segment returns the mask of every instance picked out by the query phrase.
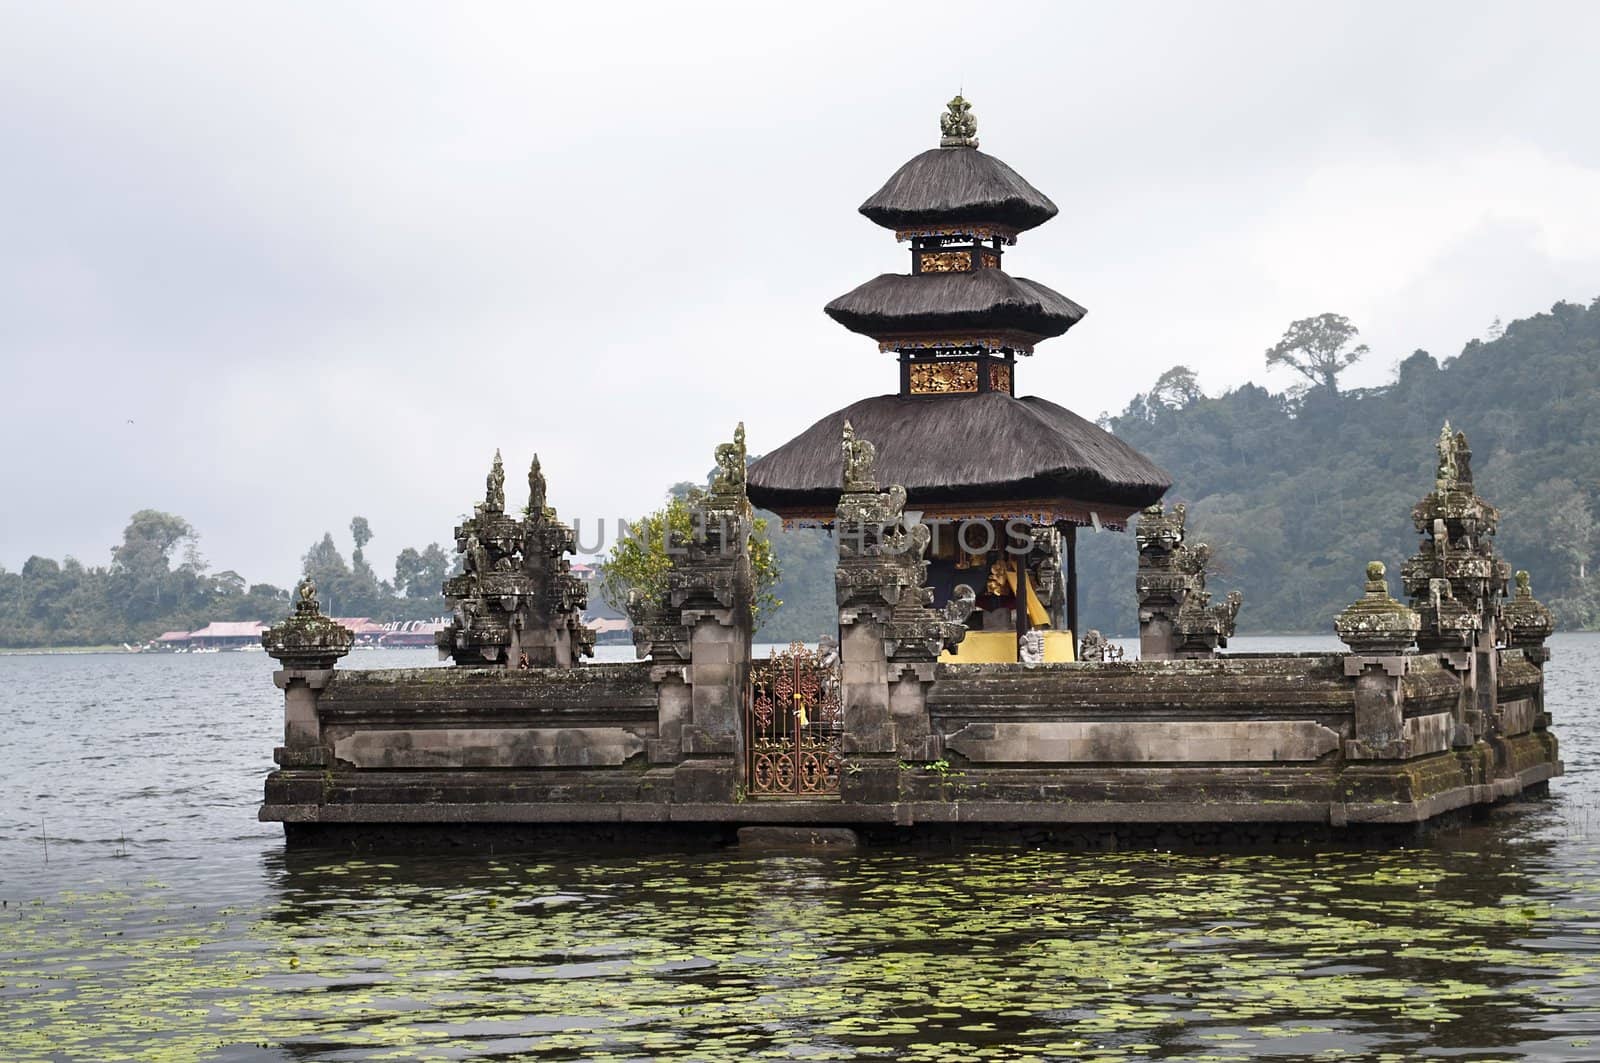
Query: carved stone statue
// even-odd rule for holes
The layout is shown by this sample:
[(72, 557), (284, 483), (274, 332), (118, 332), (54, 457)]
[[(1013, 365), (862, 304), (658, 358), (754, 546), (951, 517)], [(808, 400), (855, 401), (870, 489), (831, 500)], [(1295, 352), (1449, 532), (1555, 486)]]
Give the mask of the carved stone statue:
[(878, 487), (875, 471), (875, 447), (870, 441), (858, 438), (850, 421), (845, 421), (842, 435), (843, 467), (843, 488), (846, 493), (855, 492), (877, 491)]
[(744, 426), (742, 420), (736, 427), (732, 443), (720, 443), (713, 452), (717, 468), (711, 487), (711, 493), (715, 495), (741, 495), (745, 492), (747, 480), (747, 455)]
[(974, 148), (978, 147), (976, 118), (971, 112), (971, 104), (962, 96), (958, 94), (946, 106), (948, 111), (940, 116), (941, 147), (969, 147)]
[(528, 511), (530, 516), (546, 513), (547, 507), (547, 486), (538, 455), (534, 454), (528, 475), (529, 495)]
[(1078, 656), (1078, 660), (1086, 662), (1104, 662), (1121, 660), (1124, 655), (1122, 648), (1114, 645), (1098, 629), (1090, 629), (1081, 640)]
[(1043, 663), (1044, 657), (1044, 641), (1042, 632), (1036, 628), (1032, 628), (1019, 639), (1019, 660), (1025, 664), (1036, 664)]
[[(1452, 433), (1450, 422), (1445, 420), (1437, 443), (1438, 461), (1436, 480), (1436, 488), (1441, 494), (1456, 488), (1459, 473), (1456, 457), (1456, 436)], [(1465, 441), (1464, 433), (1461, 438)]]
[(501, 452), (497, 449), (486, 484), (485, 513), (503, 513), (505, 504), (504, 482), (505, 478)]
[(951, 597), (943, 609), (946, 623), (964, 626), (976, 607), (976, 594), (972, 587), (963, 583), (955, 586)]

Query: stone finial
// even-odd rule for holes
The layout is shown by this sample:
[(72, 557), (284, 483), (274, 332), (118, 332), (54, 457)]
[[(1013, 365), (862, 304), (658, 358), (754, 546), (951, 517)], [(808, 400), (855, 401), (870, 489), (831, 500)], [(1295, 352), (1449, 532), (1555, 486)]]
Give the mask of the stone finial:
[(869, 440), (858, 438), (852, 424), (848, 420), (844, 423), (842, 435), (843, 469), (843, 488), (846, 493), (875, 492), (879, 489), (875, 471), (876, 448)]
[(308, 576), (298, 587), (293, 614), (262, 633), (262, 644), (268, 654), (288, 667), (312, 670), (332, 668), (337, 660), (348, 653), (353, 642), (353, 633), (321, 613), (314, 581)]
[(1456, 431), (1454, 438), (1454, 453), (1458, 483), (1463, 487), (1469, 490), (1473, 489), (1473, 478), (1470, 461), (1472, 454), (1465, 431)]
[(941, 139), (940, 146), (946, 148), (964, 147), (969, 148), (977, 148), (979, 144), (977, 137), (977, 120), (971, 112), (971, 103), (959, 94), (949, 101), (946, 113), (940, 116)]
[(542, 469), (539, 457), (535, 454), (532, 460), (528, 475), (529, 495), (528, 514), (531, 519), (537, 520), (548, 513), (547, 498), (547, 485)]
[(435, 636), (441, 656), (452, 657), (458, 665), (512, 667), (526, 658), (529, 667), (572, 667), (582, 656), (592, 656), (594, 633), (582, 624), (582, 613), (587, 603), (587, 588), (582, 579), (572, 574), (566, 555), (576, 552), (574, 529), (557, 521), (554, 509), (547, 504), (545, 480), (537, 456), (531, 461), (528, 477), (530, 494), (526, 520), (505, 512), (504, 462), (498, 450), (488, 477), (486, 498), (455, 531), (456, 549), (462, 555), (463, 571), (445, 580), (443, 590), (453, 617)]
[(1507, 646), (1527, 650), (1542, 649), (1544, 642), (1554, 631), (1555, 621), (1551, 611), (1532, 596), (1530, 575), (1527, 570), (1518, 570), (1515, 575), (1516, 590), (1513, 599), (1503, 606), (1502, 613)]
[(747, 484), (747, 453), (744, 424), (741, 420), (736, 427), (732, 442), (719, 443), (713, 452), (717, 468), (710, 489), (711, 495), (719, 497), (744, 497)]
[(1364, 596), (1344, 610), (1334, 621), (1339, 638), (1355, 653), (1367, 656), (1392, 656), (1405, 653), (1412, 645), (1421, 626), (1421, 620), (1416, 612), (1390, 596), (1385, 567), (1381, 562), (1374, 561), (1367, 564)]
[(499, 449), (497, 449), (486, 482), (486, 493), (484, 507), (485, 513), (504, 513), (505, 498), (504, 485), (505, 479), (503, 461)]
[(1438, 457), (1436, 480), (1436, 487), (1441, 494), (1453, 489), (1456, 485), (1458, 474), (1455, 456), (1455, 439), (1448, 418), (1443, 425), (1436, 446)]

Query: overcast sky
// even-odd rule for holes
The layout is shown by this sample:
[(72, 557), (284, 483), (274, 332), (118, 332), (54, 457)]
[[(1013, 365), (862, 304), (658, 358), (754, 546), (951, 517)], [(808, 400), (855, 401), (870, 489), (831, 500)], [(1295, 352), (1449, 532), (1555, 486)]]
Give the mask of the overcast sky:
[(983, 143), (1059, 204), (1059, 218), (1022, 238), (1005, 265), (1086, 305), (1088, 318), (1019, 367), (1018, 388), (1096, 417), (1183, 362), (1212, 393), (1253, 379), (1278, 389), (1292, 381), (1263, 371), (1263, 353), (1292, 319), (1331, 310), (1351, 317), (1373, 352), (1348, 383), (1377, 384), (1415, 347), (1448, 357), (1490, 324), (1600, 294), (1600, 4), (729, 4), (52, 4), (0, 3), (0, 564), (16, 569), (32, 552), (102, 565), (132, 511), (156, 507), (190, 519), (211, 565), (287, 586), (312, 541), (363, 514), (377, 533), (368, 553), (383, 574), (400, 548), (442, 540), (480, 492), (493, 449), (504, 448), (511, 502), (523, 502), (522, 470), (537, 449), (563, 517), (632, 515), (655, 505), (668, 483), (704, 474), (714, 446), (743, 418), (753, 453), (774, 448), (832, 409), (896, 387), (894, 359), (824, 317), (823, 303), (881, 272), (907, 270), (906, 251), (854, 209), (911, 155), (936, 144), (941, 105), (964, 85)]

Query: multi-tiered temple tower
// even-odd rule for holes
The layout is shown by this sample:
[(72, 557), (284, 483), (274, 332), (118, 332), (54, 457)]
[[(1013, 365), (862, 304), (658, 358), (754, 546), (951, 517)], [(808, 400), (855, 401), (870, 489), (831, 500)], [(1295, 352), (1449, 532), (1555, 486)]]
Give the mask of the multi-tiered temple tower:
[[(1084, 316), (1084, 308), (1045, 285), (1006, 273), (1003, 259), (1020, 235), (1057, 215), (1057, 206), (999, 159), (980, 151), (970, 104), (958, 95), (941, 118), (941, 144), (910, 159), (859, 211), (910, 245), (911, 272), (883, 274), (826, 305), (828, 316), (897, 355), (900, 381), (896, 393), (864, 399), (831, 414), (750, 466), (751, 501), (788, 519), (828, 525), (840, 495), (839, 441), (846, 422), (877, 447), (879, 476), (908, 490), (906, 507), (934, 526), (929, 577), (941, 606), (962, 581), (982, 588), (973, 626), (996, 634), (963, 643), (962, 658), (1015, 659), (1016, 637), (1035, 627), (1062, 633), (1076, 628), (1075, 536), (1079, 526), (1119, 529), (1135, 512), (1159, 500), (1171, 483), (1169, 475), (1124, 442), (1067, 409), (1039, 397), (1018, 395), (1019, 359), (1031, 355), (1039, 343), (1063, 334)], [(1033, 541), (1026, 557), (1004, 551), (1006, 521), (1022, 521)], [(984, 522), (995, 527), (994, 543), (985, 548)]]

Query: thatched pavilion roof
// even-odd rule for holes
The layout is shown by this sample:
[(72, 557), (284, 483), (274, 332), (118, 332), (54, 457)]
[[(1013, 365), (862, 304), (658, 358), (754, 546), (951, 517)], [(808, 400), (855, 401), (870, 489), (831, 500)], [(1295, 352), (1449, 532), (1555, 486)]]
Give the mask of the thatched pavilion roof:
[(1064, 408), (1044, 399), (995, 393), (923, 399), (886, 395), (865, 399), (827, 415), (798, 436), (749, 465), (748, 488), (752, 503), (790, 518), (829, 519), (841, 491), (843, 423), (849, 419), (858, 436), (876, 445), (878, 482), (905, 486), (911, 506), (939, 515), (974, 516), (1053, 512), (1056, 517), (1089, 522), (1091, 510), (1103, 523), (1116, 524), (1160, 498), (1172, 483), (1169, 475), (1122, 440)]
[(1043, 338), (1060, 336), (1085, 315), (1084, 307), (1039, 282), (1010, 276), (998, 269), (981, 269), (975, 271), (912, 275), (884, 274), (827, 303), (826, 313), (848, 329), (880, 340), (910, 334), (955, 330), (1014, 329)]
[(1021, 231), (1036, 227), (1059, 213), (1055, 204), (999, 159), (971, 147), (939, 147), (922, 152), (900, 167), (889, 180), (860, 206), (859, 212), (885, 228), (901, 231), (972, 222), (990, 222)]

